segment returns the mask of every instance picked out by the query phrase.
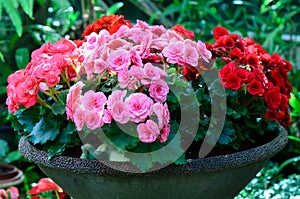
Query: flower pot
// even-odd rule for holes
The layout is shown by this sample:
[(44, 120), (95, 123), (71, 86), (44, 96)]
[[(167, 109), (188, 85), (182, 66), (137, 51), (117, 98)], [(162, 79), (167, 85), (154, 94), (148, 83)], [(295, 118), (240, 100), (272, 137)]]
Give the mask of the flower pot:
[(12, 165), (2, 164), (0, 164), (0, 188), (6, 188), (10, 186), (15, 186), (20, 184), (24, 181), (24, 177), (23, 172), (16, 167)]
[[(270, 158), (284, 148), (287, 143), (287, 133), (285, 129), (281, 127), (276, 138), (266, 144), (247, 150), (230, 154), (191, 160), (186, 165), (176, 165), (172, 164), (162, 169), (146, 173), (128, 173), (115, 170), (109, 167), (103, 162), (61, 156), (48, 160), (47, 153), (32, 146), (24, 137), (20, 140), (19, 149), (24, 156), (38, 165), (44, 173), (51, 178), (75, 199), (90, 198), (90, 199), (113, 198), (129, 198), (133, 199), (138, 198), (170, 198), (174, 199), (179, 198), (187, 199), (196, 198), (214, 199), (223, 198), (231, 198), (240, 192), (249, 182)], [(114, 162), (121, 167), (127, 167), (126, 163), (118, 162)]]

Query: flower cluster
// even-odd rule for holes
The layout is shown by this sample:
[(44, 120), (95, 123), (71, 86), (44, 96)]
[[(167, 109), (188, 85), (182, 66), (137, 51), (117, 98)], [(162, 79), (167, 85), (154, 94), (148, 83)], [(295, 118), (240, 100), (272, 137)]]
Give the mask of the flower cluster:
[(228, 34), (228, 30), (223, 27), (218, 26), (213, 30), (215, 41), (213, 44), (208, 44), (207, 47), (213, 54), (213, 59), (221, 58), (223, 63), (227, 63), (219, 70), (219, 75), (226, 89), (241, 90), (255, 96), (263, 96), (268, 110), (265, 114), (265, 118), (272, 120), (278, 120), (283, 126), (288, 127), (290, 120), (288, 101), (292, 87), (288, 80), (288, 72), (292, 70), (292, 66), (288, 61), (281, 58), (279, 54), (276, 53), (271, 55), (251, 38), (244, 38), (240, 37), (236, 34)]
[[(121, 26), (116, 32), (112, 34), (104, 28), (99, 33), (93, 32), (85, 37), (86, 42), (82, 43), (78, 50), (85, 56), (83, 63), (84, 72), (88, 79), (92, 79), (96, 76), (101, 77), (106, 81), (116, 76), (120, 88), (113, 91), (107, 96), (102, 92), (89, 91), (82, 95), (82, 88), (84, 85), (81, 81), (72, 86), (68, 95), (67, 102), (67, 117), (75, 122), (78, 131), (83, 129), (85, 123), (89, 129), (94, 129), (102, 127), (105, 123), (109, 123), (113, 120), (122, 124), (126, 123), (130, 121), (138, 124), (137, 129), (140, 141), (147, 143), (151, 143), (158, 139), (162, 142), (166, 142), (170, 130), (168, 105), (165, 103), (169, 92), (169, 88), (165, 78), (167, 75), (166, 70), (170, 67), (169, 64), (185, 65), (196, 68), (202, 64), (202, 56), (207, 62), (211, 55), (210, 52), (206, 50), (205, 45), (199, 41), (198, 43), (190, 39), (191, 33), (183, 29), (183, 26), (177, 26), (173, 29), (167, 30), (161, 26), (150, 26), (146, 23), (138, 20), (136, 25), (132, 27), (125, 25)], [(129, 91), (136, 90), (140, 92), (127, 93), (127, 89)]]
[(31, 60), (25, 69), (20, 70), (9, 76), (7, 90), (8, 97), (6, 102), (10, 111), (14, 113), (18, 110), (20, 105), (24, 106), (26, 108), (34, 106), (38, 101), (41, 103), (46, 105), (41, 99), (38, 93), (40, 91), (57, 101), (56, 97), (53, 95), (53, 90), (60, 82), (64, 82), (65, 86), (70, 86), (70, 81), (78, 76), (76, 70), (80, 70), (80, 63), (84, 58), (77, 52), (75, 43), (67, 39), (63, 39), (54, 44), (45, 44), (40, 48), (34, 51), (31, 56)]
[[(62, 39), (54, 44), (47, 43), (32, 53), (31, 60), (25, 69), (20, 70), (9, 76), (7, 90), (7, 108), (14, 114), (13, 121), (15, 129), (26, 135), (31, 142), (43, 147), (49, 152), (50, 156), (63, 154), (64, 148), (83, 145), (77, 132), (103, 132), (115, 144), (121, 146), (121, 150), (142, 153), (159, 149), (174, 141), (171, 147), (181, 156), (183, 152), (181, 140), (175, 136), (182, 120), (180, 109), (194, 108), (201, 112), (199, 117), (188, 118), (198, 125), (195, 139), (203, 139), (211, 122), (218, 121), (210, 118), (213, 111), (226, 109), (226, 119), (218, 144), (232, 146), (237, 149), (242, 142), (254, 140), (266, 131), (274, 132), (278, 126), (277, 121), (286, 128), (289, 124), (290, 118), (288, 110), (288, 101), (292, 87), (288, 81), (288, 73), (292, 68), (291, 64), (276, 54), (271, 55), (251, 38), (243, 38), (235, 34), (229, 34), (227, 29), (217, 26), (213, 31), (215, 42), (211, 44), (195, 40), (193, 32), (185, 29), (181, 24), (169, 29), (159, 25), (152, 26), (138, 19), (134, 25), (122, 16), (111, 15), (103, 17), (87, 27), (81, 40), (73, 40)], [(214, 100), (227, 96), (227, 108), (220, 105), (220, 109), (209, 110)], [(117, 127), (132, 124), (129, 136)], [(211, 88), (221, 82), (227, 93), (219, 93), (218, 86), (215, 90)], [(165, 163), (168, 158), (156, 159), (148, 157), (150, 161)], [(198, 102), (191, 104), (180, 104), (183, 98)], [(190, 133), (187, 127), (183, 127), (182, 133)], [(192, 92), (196, 98), (188, 96)], [(137, 165), (143, 161), (136, 160)], [(175, 87), (180, 91), (173, 92)], [(101, 128), (106, 131), (96, 131)], [(216, 72), (215, 76), (210, 72)], [(152, 163), (146, 165), (151, 167)]]

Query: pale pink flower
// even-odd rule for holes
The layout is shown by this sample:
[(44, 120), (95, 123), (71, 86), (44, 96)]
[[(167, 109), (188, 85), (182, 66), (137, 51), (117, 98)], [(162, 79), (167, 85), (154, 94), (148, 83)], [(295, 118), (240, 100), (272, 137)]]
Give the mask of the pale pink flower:
[(82, 110), (81, 108), (77, 108), (76, 111), (73, 116), (74, 120), (74, 122), (78, 131), (81, 131), (82, 130), (86, 120), (86, 111)]
[(183, 56), (184, 51), (185, 47), (184, 43), (180, 41), (175, 41), (177, 42), (170, 42), (168, 46), (164, 48), (162, 52), (165, 57), (166, 57), (168, 62), (174, 64), (179, 62), (179, 61)]
[(130, 53), (127, 51), (123, 49), (117, 49), (119, 50), (112, 51), (110, 55), (108, 57), (106, 61), (107, 64), (110, 69), (114, 72), (118, 72), (129, 67), (130, 63)]
[(96, 92), (94, 96), (95, 101), (93, 102), (95, 102), (94, 105), (94, 110), (98, 112), (103, 112), (104, 110), (104, 105), (106, 104), (107, 100), (106, 95), (105, 97), (104, 93), (100, 92)]
[(117, 30), (117, 32), (113, 34), (113, 37), (116, 38), (124, 37), (127, 33), (127, 31), (131, 28), (127, 27), (129, 26), (123, 25)]
[(201, 55), (202, 59), (206, 61), (208, 63), (209, 63), (209, 59), (211, 59), (212, 55), (210, 51), (208, 50), (207, 49), (205, 44), (200, 41), (198, 41), (197, 46), (198, 53)]
[(86, 42), (89, 44), (96, 44), (98, 41), (98, 34), (94, 32), (93, 32), (86, 37)]
[(127, 92), (126, 90), (115, 90), (115, 92), (114, 90), (108, 98), (107, 102), (107, 106), (108, 110), (112, 110), (111, 109), (113, 102), (118, 101), (123, 101), (125, 96), (126, 96)]
[(152, 40), (151, 47), (151, 48), (161, 51), (169, 44), (169, 40), (165, 38), (159, 37), (157, 38)]
[(118, 38), (111, 40), (107, 45), (107, 47), (111, 49), (112, 50), (116, 50), (121, 48), (124, 49), (130, 49), (132, 45), (132, 44), (123, 39)]
[(144, 78), (145, 78), (145, 73), (143, 69), (144, 68), (142, 68), (139, 66), (134, 65), (132, 66), (131, 67), (129, 72), (131, 76), (138, 80), (140, 80)]
[(120, 85), (121, 88), (126, 88), (128, 86), (130, 79), (130, 75), (128, 71), (126, 70), (121, 70), (123, 71), (119, 71), (118, 76), (118, 81)]
[(158, 119), (158, 125), (159, 129), (161, 129), (166, 125), (167, 125), (170, 119), (170, 116), (167, 104), (165, 103), (164, 105), (160, 103), (155, 103), (153, 106), (153, 111), (156, 115)]
[(163, 27), (165, 26), (159, 25), (155, 25), (150, 27), (150, 31), (154, 34), (151, 35), (153, 35), (153, 39), (159, 38), (160, 37), (166, 33), (168, 31)]
[(133, 50), (130, 50), (130, 55), (132, 63), (137, 66), (143, 66), (142, 60), (140, 56), (135, 49), (131, 49)]
[(157, 124), (153, 121), (148, 119), (146, 123), (140, 123), (137, 127), (137, 133), (138, 131), (140, 141), (146, 143), (151, 143), (155, 141), (158, 137), (160, 133)]
[(168, 124), (167, 123), (161, 131), (161, 133), (159, 137), (160, 142), (162, 143), (167, 141), (170, 131), (170, 125)]
[(66, 109), (67, 119), (72, 119), (70, 120), (74, 121), (74, 114), (77, 108), (80, 106), (81, 102), (80, 100), (81, 96), (82, 90), (81, 90), (84, 85), (83, 82), (80, 81), (78, 82), (72, 86), (70, 88), (69, 92), (67, 96), (66, 105)]
[(104, 123), (102, 117), (95, 111), (86, 111), (85, 120), (86, 120), (86, 124), (87, 128), (91, 129), (92, 130), (93, 130), (102, 126), (103, 126)]
[(94, 67), (93, 67), (96, 73), (100, 74), (101, 73), (106, 69), (106, 64), (104, 60), (100, 58), (99, 59), (95, 59), (94, 62)]
[(129, 115), (129, 111), (128, 107), (126, 103), (121, 101), (114, 101), (111, 108), (111, 113), (114, 120), (122, 124), (124, 124), (128, 122), (130, 118)]
[(153, 81), (159, 80), (160, 78), (160, 70), (159, 68), (154, 66), (150, 63), (146, 63), (144, 66), (144, 70), (145, 74), (146, 77)]
[(190, 66), (196, 67), (198, 64), (199, 55), (196, 48), (190, 44), (186, 42), (183, 56), (183, 61), (187, 64), (192, 65)]
[(152, 99), (150, 98), (146, 95), (142, 93), (132, 93), (126, 101), (128, 105), (130, 117), (130, 120), (137, 123), (145, 121), (150, 114), (152, 113), (152, 109), (153, 103)]
[(81, 99), (81, 102), (85, 110), (92, 111), (103, 112), (105, 103), (106, 103), (106, 97), (102, 92), (98, 92), (96, 93), (92, 90), (90, 90), (84, 94)]
[(145, 22), (140, 20), (137, 20), (137, 22), (135, 26), (135, 27), (143, 29), (149, 29), (150, 28), (148, 23)]
[(162, 80), (159, 80), (159, 81), (151, 83), (149, 88), (150, 96), (154, 98), (157, 102), (165, 102), (168, 94), (169, 92), (169, 88), (166, 82)]
[(105, 123), (111, 123), (112, 119), (112, 116), (110, 110), (105, 110), (107, 109), (104, 110), (103, 121)]

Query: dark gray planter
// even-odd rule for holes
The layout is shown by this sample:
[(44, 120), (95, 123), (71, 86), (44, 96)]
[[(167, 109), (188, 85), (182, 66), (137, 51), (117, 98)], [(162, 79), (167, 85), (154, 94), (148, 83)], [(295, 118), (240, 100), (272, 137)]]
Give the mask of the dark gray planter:
[[(182, 199), (221, 199), (232, 198), (242, 190), (270, 158), (284, 148), (288, 141), (286, 129), (280, 127), (278, 136), (270, 142), (258, 147), (244, 151), (226, 155), (191, 160), (188, 164), (182, 165), (170, 165), (160, 170), (152, 172), (139, 174), (129, 173), (118, 171), (111, 168), (98, 161), (91, 161), (82, 159), (60, 156), (48, 161), (46, 152), (37, 149), (31, 145), (28, 141), (23, 138), (20, 140), (19, 149), (24, 156), (38, 165), (44, 173), (50, 177), (75, 199), (112, 199), (116, 198), (125, 199), (153, 199), (157, 198)], [(121, 167), (126, 167), (126, 163), (119, 163)]]

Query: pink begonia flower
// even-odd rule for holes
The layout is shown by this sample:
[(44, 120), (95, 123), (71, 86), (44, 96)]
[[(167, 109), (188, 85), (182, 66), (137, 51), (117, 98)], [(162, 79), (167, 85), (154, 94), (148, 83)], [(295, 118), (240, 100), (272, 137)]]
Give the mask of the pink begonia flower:
[(141, 57), (142, 58), (146, 58), (150, 53), (150, 47), (152, 40), (152, 34), (149, 32), (147, 32), (142, 35), (143, 36), (142, 41), (140, 44), (139, 54)]
[(149, 29), (150, 28), (149, 24), (143, 21), (139, 20), (135, 21), (137, 22), (135, 26), (135, 27), (143, 29)]
[(209, 63), (209, 59), (211, 59), (212, 55), (210, 51), (208, 50), (207, 49), (205, 44), (200, 41), (198, 41), (197, 46), (198, 52), (201, 56), (203, 60), (204, 60), (208, 63)]
[(108, 44), (107, 43), (107, 47), (111, 49), (112, 50), (123, 49), (127, 50), (125, 49), (130, 49), (132, 46), (132, 44), (123, 39), (117, 38), (116, 39), (110, 40)]
[(168, 62), (173, 64), (178, 63), (178, 62), (182, 57), (184, 52), (185, 46), (183, 42), (179, 41), (175, 42), (170, 42), (168, 46), (164, 48), (162, 52), (165, 57), (166, 57)]
[(129, 74), (133, 77), (138, 80), (140, 80), (144, 78), (145, 78), (145, 73), (143, 69), (144, 68), (142, 68), (139, 66), (134, 65), (132, 66), (131, 67), (129, 71)]
[(105, 95), (101, 92), (98, 92), (96, 93), (92, 90), (90, 90), (84, 94), (81, 99), (82, 104), (84, 108), (85, 109), (91, 111), (103, 112), (104, 108), (104, 106), (107, 100)]
[(125, 96), (126, 96), (127, 92), (126, 90), (116, 90), (112, 92), (111, 95), (109, 95), (107, 102), (107, 106), (108, 110), (112, 110), (111, 109), (113, 102), (118, 101), (123, 101)]
[(144, 142), (145, 143), (151, 143), (155, 141), (158, 137), (160, 133), (157, 124), (153, 121), (148, 119), (146, 123), (142, 123), (138, 124), (137, 129), (137, 133), (138, 131), (140, 141)]
[(40, 82), (39, 85), (39, 90), (44, 91), (42, 92), (47, 91), (49, 90), (49, 89), (48, 85), (44, 82)]
[(130, 59), (130, 53), (127, 51), (123, 49), (117, 49), (119, 50), (112, 51), (110, 55), (108, 57), (106, 61), (107, 64), (110, 69), (114, 72), (118, 72), (128, 68), (131, 62)]
[(161, 76), (160, 75), (160, 70), (159, 68), (154, 66), (150, 63), (146, 63), (144, 66), (144, 70), (145, 74), (146, 77), (153, 81), (159, 80)]
[(86, 42), (89, 44), (94, 44), (94, 46), (97, 44), (98, 40), (98, 34), (94, 32), (93, 32), (86, 37)]
[(153, 103), (152, 99), (150, 98), (146, 95), (142, 93), (132, 93), (126, 101), (128, 105), (130, 117), (130, 120), (137, 123), (145, 121), (150, 114), (152, 113), (152, 109)]
[(128, 33), (126, 32), (130, 29), (127, 25), (123, 25), (116, 31), (118, 32), (116, 32), (112, 35), (114, 38), (118, 38), (123, 37)]
[(94, 62), (94, 69), (96, 73), (101, 74), (104, 70), (105, 72), (106, 66), (106, 64), (104, 60), (102, 59), (95, 59)]
[(121, 70), (123, 71), (119, 71), (118, 76), (118, 81), (120, 85), (120, 88), (126, 88), (128, 86), (130, 79), (130, 75), (128, 71), (126, 70)]
[(60, 76), (55, 73), (51, 71), (49, 71), (49, 72), (45, 78), (47, 85), (50, 87), (54, 86), (58, 84), (60, 80)]
[(105, 110), (107, 109), (104, 110), (103, 121), (105, 123), (111, 123), (112, 119), (112, 116), (110, 110)]
[(82, 109), (79, 106), (79, 109), (78, 107), (73, 115), (74, 121), (74, 122), (76, 126), (78, 131), (81, 131), (82, 130), (84, 125), (86, 121), (86, 111)]
[(124, 124), (128, 122), (130, 118), (129, 115), (129, 110), (127, 104), (127, 103), (120, 101), (116, 101), (112, 103), (111, 113), (114, 120), (122, 124)]
[(151, 44), (151, 48), (161, 51), (169, 44), (169, 40), (165, 38), (159, 37), (160, 38), (153, 39)]
[(188, 64), (194, 67), (198, 66), (198, 63), (199, 55), (196, 48), (190, 44), (186, 42), (183, 56), (183, 61), (187, 64)]
[(1, 189), (0, 190), (0, 198), (3, 199), (8, 199), (8, 195), (6, 191), (7, 190)]
[(156, 115), (158, 119), (158, 126), (160, 130), (164, 128), (163, 127), (167, 124), (168, 124), (168, 123), (170, 119), (170, 115), (167, 104), (155, 103), (153, 106), (153, 111)]
[[(24, 105), (26, 109), (36, 104), (37, 99), (38, 95), (38, 83), (37, 79), (33, 76), (31, 75), (27, 76), (24, 74), (26, 76), (21, 77), (21, 79), (17, 78), (14, 79), (14, 83), (10, 80), (9, 83), (11, 84), (7, 86), (8, 96), (11, 97), (13, 96), (13, 100), (18, 104)], [(9, 78), (13, 78), (14, 74)], [(13, 93), (10, 92), (15, 92)]]
[(160, 25), (155, 25), (150, 27), (150, 31), (154, 34), (152, 34), (153, 39), (155, 39), (161, 37), (161, 35), (164, 35), (167, 31), (164, 26)]
[(167, 141), (170, 131), (170, 125), (168, 124), (167, 123), (161, 131), (161, 133), (159, 137), (160, 142), (162, 143)]
[(150, 96), (154, 98), (157, 102), (165, 102), (168, 94), (169, 92), (169, 88), (166, 82), (162, 80), (159, 80), (159, 81), (151, 83), (149, 88)]
[(8, 187), (5, 191), (4, 189), (0, 189), (0, 199), (20, 199), (20, 196), (19, 191), (17, 187), (11, 186), (12, 187)]
[(69, 92), (67, 96), (66, 105), (66, 112), (68, 121), (70, 118), (73, 122), (74, 120), (74, 114), (77, 108), (80, 106), (81, 102), (80, 100), (81, 96), (82, 90), (81, 90), (84, 85), (83, 82), (80, 81), (78, 82), (72, 86), (70, 88)]
[(138, 54), (136, 50), (132, 49), (130, 51), (130, 57), (133, 64), (137, 66), (143, 66), (142, 59), (139, 54)]
[(87, 128), (91, 129), (92, 130), (93, 130), (102, 126), (103, 126), (104, 122), (101, 116), (98, 112), (94, 111), (89, 111), (83, 110), (86, 112), (85, 115), (85, 120)]
[(76, 44), (72, 41), (64, 38), (60, 40), (54, 44), (50, 44), (47, 46), (48, 48), (46, 51), (46, 52), (51, 54), (55, 53), (59, 53), (64, 54), (70, 53), (76, 49)]

